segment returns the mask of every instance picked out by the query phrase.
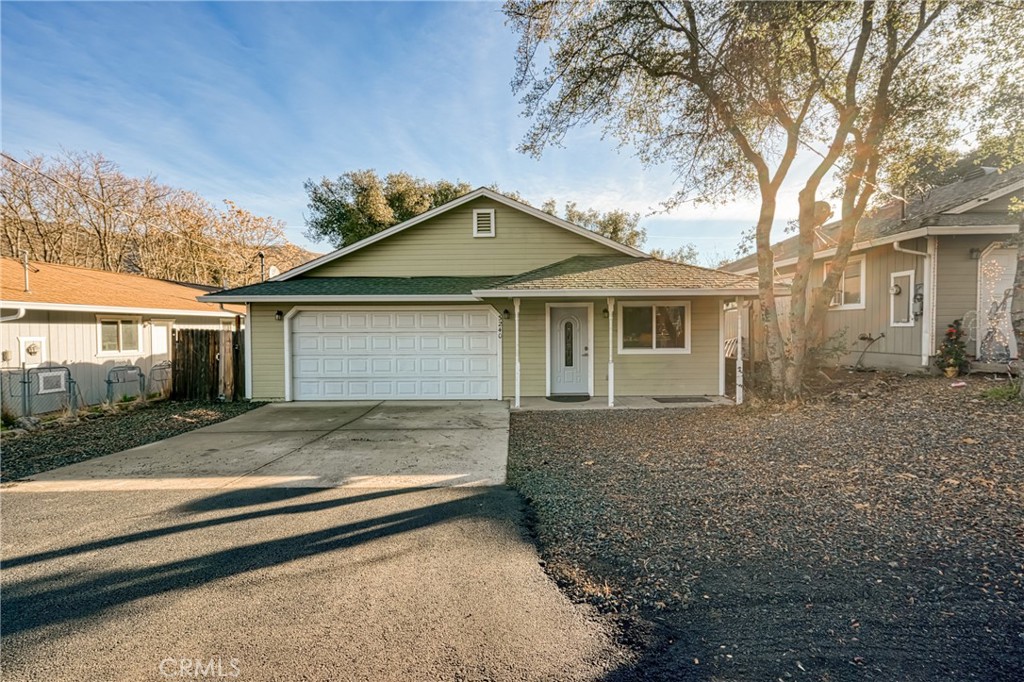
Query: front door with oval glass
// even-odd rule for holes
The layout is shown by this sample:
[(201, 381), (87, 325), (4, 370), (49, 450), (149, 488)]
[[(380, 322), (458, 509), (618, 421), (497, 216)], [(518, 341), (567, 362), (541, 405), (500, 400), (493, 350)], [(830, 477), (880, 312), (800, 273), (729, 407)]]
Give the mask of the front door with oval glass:
[(549, 344), (551, 373), (550, 392), (554, 395), (577, 395), (589, 393), (589, 335), (587, 327), (587, 309), (580, 307), (552, 307), (550, 311), (550, 324), (551, 336)]

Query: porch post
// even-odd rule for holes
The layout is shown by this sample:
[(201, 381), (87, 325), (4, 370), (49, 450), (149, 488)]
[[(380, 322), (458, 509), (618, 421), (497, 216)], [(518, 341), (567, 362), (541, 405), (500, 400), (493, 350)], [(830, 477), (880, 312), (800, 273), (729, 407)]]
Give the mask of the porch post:
[(736, 364), (736, 389), (735, 404), (742, 404), (744, 396), (744, 358), (743, 358), (746, 311), (744, 308), (742, 298), (737, 297), (736, 301), (737, 307), (737, 322), (738, 336)]
[(514, 298), (513, 301), (515, 324), (515, 384), (514, 407), (519, 409), (521, 398), (521, 381), (520, 358), (520, 298)]
[(614, 359), (613, 328), (613, 321), (615, 316), (614, 297), (607, 297), (608, 313), (608, 368), (607, 372), (608, 376), (608, 407), (614, 407)]

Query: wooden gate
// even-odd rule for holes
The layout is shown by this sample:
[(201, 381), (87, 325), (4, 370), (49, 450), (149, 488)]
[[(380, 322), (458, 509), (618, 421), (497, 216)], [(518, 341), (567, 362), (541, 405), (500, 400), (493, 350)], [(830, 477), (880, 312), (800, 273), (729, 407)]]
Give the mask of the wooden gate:
[(176, 400), (234, 400), (244, 397), (244, 372), (242, 368), (243, 349), (242, 344), (243, 336), (239, 331), (226, 329), (214, 330), (175, 329), (174, 336), (173, 372), (171, 397)]

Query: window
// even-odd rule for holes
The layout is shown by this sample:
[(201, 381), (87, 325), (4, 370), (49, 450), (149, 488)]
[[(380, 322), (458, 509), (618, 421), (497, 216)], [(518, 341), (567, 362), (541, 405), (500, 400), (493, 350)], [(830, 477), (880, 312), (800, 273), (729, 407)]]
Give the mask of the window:
[(140, 339), (140, 318), (98, 318), (99, 340), (99, 354), (106, 355), (133, 353), (141, 352)]
[(495, 217), (495, 213), (494, 209), (473, 209), (473, 237), (494, 237), (496, 232)]
[(688, 302), (666, 301), (668, 302), (635, 302), (621, 303), (619, 309), (619, 354), (664, 353), (689, 353), (690, 323)]
[[(864, 257), (851, 257), (841, 276), (834, 296), (831, 302), (831, 307), (835, 309), (863, 309), (865, 296), (864, 287), (865, 282), (864, 271)], [(827, 261), (824, 266), (824, 273), (823, 280), (828, 275), (831, 262)]]
[(564, 326), (565, 338), (564, 344), (565, 348), (565, 358), (564, 363), (565, 367), (573, 367), (573, 355), (574, 351), (573, 342), (573, 335), (574, 327), (572, 321), (566, 321)]
[(915, 292), (915, 271), (903, 271), (890, 274), (890, 327), (910, 327), (914, 326), (913, 304)]

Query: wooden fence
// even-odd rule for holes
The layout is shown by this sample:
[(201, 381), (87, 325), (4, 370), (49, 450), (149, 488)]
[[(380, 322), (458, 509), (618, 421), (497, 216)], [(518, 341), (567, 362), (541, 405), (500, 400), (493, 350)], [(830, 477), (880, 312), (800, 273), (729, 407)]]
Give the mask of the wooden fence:
[(174, 334), (173, 370), (171, 397), (177, 400), (233, 400), (240, 399), (245, 396), (243, 362), (243, 335), (240, 331), (223, 329), (216, 330), (177, 329)]

